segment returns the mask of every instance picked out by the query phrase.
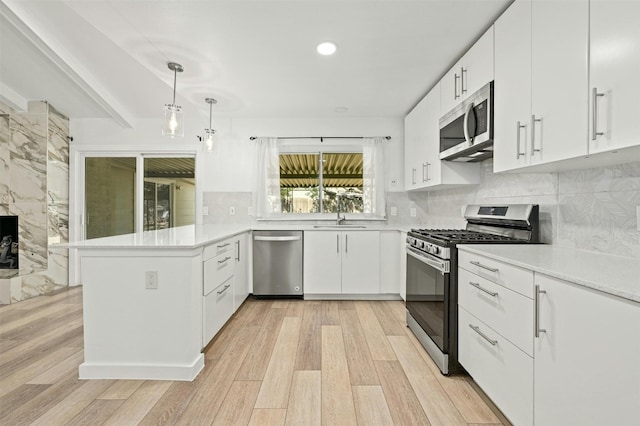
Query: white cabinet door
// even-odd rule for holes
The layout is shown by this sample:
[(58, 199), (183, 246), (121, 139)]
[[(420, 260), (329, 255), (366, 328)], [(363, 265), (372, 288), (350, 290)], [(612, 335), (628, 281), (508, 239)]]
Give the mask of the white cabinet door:
[(404, 249), (404, 239), (401, 240), (400, 231), (380, 231), (380, 260), (379, 264), (380, 270), (380, 294), (400, 294), (402, 288), (404, 288), (404, 283), (401, 279), (400, 258), (399, 252), (401, 247)]
[(532, 0), (532, 78), (531, 82), (532, 92), (531, 115), (526, 151), (532, 164), (545, 163), (587, 155), (587, 134), (588, 74), (589, 0), (579, 0), (552, 2), (545, 0)]
[(426, 187), (442, 184), (441, 173), (440, 146), (439, 126), (440, 110), (440, 98), (441, 86), (439, 83), (429, 92), (423, 100), (422, 112), (424, 116), (424, 155), (422, 160), (420, 177), (422, 185)]
[(341, 279), (341, 232), (317, 231), (305, 231), (304, 236), (304, 256), (303, 267), (304, 275), (304, 293), (313, 294), (338, 294), (342, 292)]
[(494, 102), (495, 119), (494, 128), (494, 171), (498, 172), (516, 169), (527, 165), (530, 153), (527, 144), (530, 135), (531, 107), (531, 0), (518, 0), (510, 6), (496, 22), (494, 26), (495, 32), (495, 69)]
[[(640, 144), (640, 126), (638, 101), (640, 93), (640, 2), (625, 0), (591, 0), (590, 5), (590, 101), (589, 152), (593, 153), (611, 150)], [(593, 99), (593, 89), (603, 95)], [(595, 114), (597, 118), (595, 130), (593, 120)], [(594, 114), (594, 104), (598, 110)], [(594, 131), (603, 135), (594, 135)]]
[(461, 84), (461, 80), (462, 58), (441, 78), (440, 83), (441, 88), (440, 99), (440, 116), (444, 115), (454, 108), (462, 101)]
[(462, 100), (474, 93), (485, 85), (494, 80), (494, 29), (493, 25), (469, 50), (462, 58), (462, 64), (460, 72), (461, 78), (460, 80)]
[(435, 119), (437, 127), (437, 118), (431, 117), (427, 115), (428, 106), (425, 97), (405, 118), (405, 189), (409, 190), (424, 187), (426, 180), (425, 168), (426, 160), (426, 150), (429, 145), (438, 142), (428, 138), (433, 137), (429, 132), (431, 120)]
[(234, 276), (234, 286), (233, 290), (234, 297), (233, 310), (235, 312), (248, 296), (249, 292), (248, 285), (248, 263), (247, 259), (249, 254), (248, 249), (248, 234), (243, 234), (236, 237), (234, 247), (235, 263), (236, 261)]
[(343, 233), (342, 237), (344, 242), (342, 254), (342, 293), (347, 294), (380, 294), (380, 272), (379, 268), (380, 256), (380, 235), (378, 231), (352, 231)]
[(537, 425), (629, 425), (638, 424), (639, 415), (638, 406), (640, 399), (640, 369), (637, 364), (640, 359), (640, 304), (538, 274), (535, 282), (544, 293), (539, 295), (540, 316), (538, 327), (545, 330), (535, 341), (534, 357), (535, 369), (535, 420)]

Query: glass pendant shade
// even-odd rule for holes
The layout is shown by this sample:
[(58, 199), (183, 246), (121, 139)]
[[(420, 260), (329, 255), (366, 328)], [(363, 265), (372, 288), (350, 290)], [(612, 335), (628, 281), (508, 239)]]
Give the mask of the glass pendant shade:
[(164, 108), (164, 123), (162, 133), (164, 136), (175, 137), (184, 137), (184, 117), (180, 106), (172, 104), (166, 104)]
[(165, 104), (164, 109), (164, 120), (162, 132), (163, 136), (176, 137), (184, 137), (184, 120), (180, 105), (176, 105), (175, 98), (176, 100), (176, 92), (177, 72), (183, 72), (183, 66), (174, 62), (169, 62), (167, 65), (170, 70), (174, 72), (173, 96), (173, 100), (171, 104)]
[(213, 147), (217, 141), (217, 137), (216, 132), (214, 129), (205, 129), (205, 137), (204, 139), (206, 148), (208, 151), (212, 151)]

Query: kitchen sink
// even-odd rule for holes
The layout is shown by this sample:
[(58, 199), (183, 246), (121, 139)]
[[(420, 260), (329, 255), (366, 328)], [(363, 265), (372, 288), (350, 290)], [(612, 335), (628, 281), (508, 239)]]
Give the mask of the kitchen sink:
[(316, 228), (333, 229), (363, 229), (367, 227), (364, 225), (315, 225), (312, 227)]

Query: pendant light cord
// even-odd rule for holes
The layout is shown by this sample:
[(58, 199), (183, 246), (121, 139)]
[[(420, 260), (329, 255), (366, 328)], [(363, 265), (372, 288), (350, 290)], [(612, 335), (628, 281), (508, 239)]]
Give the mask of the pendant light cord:
[(177, 69), (174, 69), (174, 78), (173, 95), (173, 105), (175, 105), (176, 90), (177, 78)]

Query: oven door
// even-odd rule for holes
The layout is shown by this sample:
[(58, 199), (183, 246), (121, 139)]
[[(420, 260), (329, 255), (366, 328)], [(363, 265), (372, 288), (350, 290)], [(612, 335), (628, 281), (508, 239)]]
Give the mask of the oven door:
[(450, 285), (449, 262), (411, 248), (407, 246), (406, 269), (406, 308), (409, 314), (444, 355), (449, 352), (449, 309)]

